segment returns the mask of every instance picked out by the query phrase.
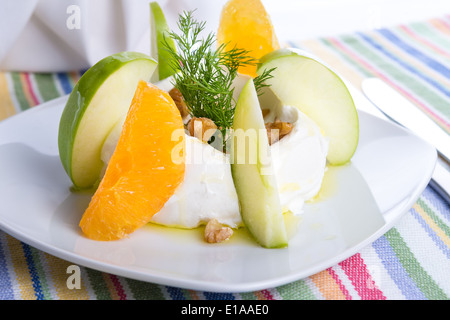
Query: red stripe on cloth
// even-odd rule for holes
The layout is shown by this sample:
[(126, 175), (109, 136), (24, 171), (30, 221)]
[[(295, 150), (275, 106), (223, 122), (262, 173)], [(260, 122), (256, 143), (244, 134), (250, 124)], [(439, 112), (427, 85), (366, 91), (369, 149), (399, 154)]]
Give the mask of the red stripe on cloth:
[(386, 298), (382, 292), (378, 288), (373, 281), (371, 276), (368, 271), (364, 262), (359, 253), (339, 263), (339, 264), (346, 274), (352, 283), (355, 289), (363, 300), (386, 300)]
[(440, 54), (448, 58), (450, 58), (450, 53), (437, 46), (433, 43), (429, 41), (425, 38), (416, 33), (409, 27), (405, 25), (403, 25), (399, 27), (402, 30), (406, 33), (413, 38), (426, 46), (427, 46)]
[(270, 300), (274, 300), (274, 298), (272, 294), (267, 290), (262, 290), (260, 293), (266, 298), (264, 299)]
[(127, 298), (126, 294), (117, 276), (113, 275), (110, 275), (111, 280), (113, 284), (117, 294), (120, 300), (126, 300)]
[(39, 100), (34, 92), (33, 87), (31, 83), (30, 77), (29, 73), (24, 73), (24, 78), (27, 88), (25, 88), (29, 93), (30, 97), (32, 98), (33, 106), (37, 105), (40, 103)]
[(332, 278), (335, 280), (339, 288), (347, 300), (352, 300), (352, 298), (348, 291), (342, 283), (341, 279), (338, 276), (333, 269), (334, 268), (331, 268), (327, 269)]
[[(441, 31), (448, 35), (449, 33), (450, 35), (450, 25), (446, 20), (440, 19), (436, 19), (433, 21), (439, 21), (440, 28), (440, 32)], [(450, 16), (447, 16), (447, 18), (450, 18)]]

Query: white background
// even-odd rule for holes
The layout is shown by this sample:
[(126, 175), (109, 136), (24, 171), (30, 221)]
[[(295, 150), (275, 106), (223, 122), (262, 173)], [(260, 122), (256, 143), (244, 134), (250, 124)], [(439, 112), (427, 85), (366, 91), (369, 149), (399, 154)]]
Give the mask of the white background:
[(446, 14), (450, 14), (450, 0), (326, 0), (262, 0), (270, 14), (279, 34), (280, 40), (291, 39), (300, 39), (331, 35), (359, 30), (359, 31), (404, 23), (437, 17)]
[[(450, 0), (261, 0), (269, 13), (278, 36), (279, 40), (299, 40), (317, 37), (376, 28), (432, 18), (450, 14)], [(220, 10), (216, 9), (226, 2), (225, 0), (186, 0), (182, 3), (192, 8), (197, 5), (199, 17), (208, 15), (208, 24), (212, 29), (216, 28)]]
[[(108, 55), (126, 50), (148, 52), (150, 47), (149, 2), (153, 0), (0, 0), (0, 70), (10, 70), (36, 72), (51, 72), (87, 68)], [(270, 16), (280, 43), (284, 43), (289, 40), (296, 41), (388, 26), (450, 15), (450, 0), (261, 0)], [(227, 0), (155, 0), (160, 3), (171, 29), (176, 29), (178, 14), (185, 10), (196, 10), (196, 19), (207, 22), (207, 31), (216, 32), (222, 7)], [(69, 16), (66, 9), (75, 4), (80, 7), (81, 19), (80, 28), (73, 30), (66, 27), (66, 20)]]

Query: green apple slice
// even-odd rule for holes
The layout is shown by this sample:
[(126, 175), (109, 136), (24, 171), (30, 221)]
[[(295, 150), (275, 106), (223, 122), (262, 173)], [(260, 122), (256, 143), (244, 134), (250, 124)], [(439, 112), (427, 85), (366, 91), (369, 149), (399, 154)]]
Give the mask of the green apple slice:
[(103, 143), (114, 125), (127, 113), (136, 89), (139, 80), (149, 81), (157, 65), (156, 61), (145, 54), (134, 52), (123, 52), (106, 57), (97, 63), (83, 74), (71, 92), (60, 120), (58, 142), (60, 156), (63, 166), (76, 188), (83, 189), (94, 187), (100, 177), (103, 165), (101, 158), (101, 151)]
[(285, 223), (279, 197), (276, 179), (274, 175), (270, 155), (270, 149), (264, 122), (261, 111), (256, 90), (252, 79), (250, 79), (243, 88), (236, 105), (233, 126), (232, 146), (230, 151), (231, 171), (239, 202), (241, 216), (246, 227), (260, 245), (267, 248), (278, 248), (287, 246), (288, 240)]
[(327, 160), (332, 165), (339, 165), (347, 163), (352, 157), (357, 147), (359, 136), (359, 124), (357, 112), (352, 98), (343, 81), (332, 71), (322, 63), (295, 50), (283, 48), (272, 52), (261, 58), (257, 73), (261, 74), (264, 69), (276, 68), (272, 73), (273, 77), (266, 82), (273, 92), (281, 101), (283, 105), (290, 105), (298, 108), (316, 123), (330, 140), (329, 149)]
[(150, 2), (150, 16), (151, 38), (151, 55), (158, 63), (158, 69), (153, 76), (151, 80), (154, 82), (162, 80), (174, 74), (175, 72), (171, 66), (170, 61), (172, 58), (166, 47), (164, 45), (164, 40), (176, 52), (174, 40), (168, 36), (169, 28), (163, 12), (161, 8), (157, 2)]

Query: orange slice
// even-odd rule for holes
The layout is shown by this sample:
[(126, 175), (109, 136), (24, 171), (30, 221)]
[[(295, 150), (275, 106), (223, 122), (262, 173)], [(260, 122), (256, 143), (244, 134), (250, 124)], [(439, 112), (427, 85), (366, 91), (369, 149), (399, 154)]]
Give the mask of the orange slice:
[[(260, 0), (230, 0), (224, 6), (222, 10), (217, 35), (217, 40), (218, 44), (228, 44), (226, 48), (230, 49), (235, 46), (242, 49), (248, 50), (253, 58), (260, 59), (263, 55), (280, 48), (279, 43), (269, 16)], [(237, 71), (254, 77), (256, 76), (256, 66), (243, 66)]]
[(91, 201), (80, 222), (81, 229), (88, 238), (107, 241), (123, 238), (145, 224), (149, 222), (153, 215), (159, 211), (174, 193), (177, 187), (184, 180), (185, 166), (185, 146), (183, 122), (180, 113), (169, 94), (150, 84), (140, 80), (123, 126), (120, 138), (103, 177)]

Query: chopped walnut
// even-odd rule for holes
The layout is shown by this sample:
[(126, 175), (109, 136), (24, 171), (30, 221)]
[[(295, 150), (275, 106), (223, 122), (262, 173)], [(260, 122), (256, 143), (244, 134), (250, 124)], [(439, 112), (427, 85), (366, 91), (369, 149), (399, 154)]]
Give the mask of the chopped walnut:
[(195, 137), (204, 142), (208, 142), (213, 135), (216, 131), (217, 127), (214, 122), (210, 119), (202, 117), (201, 118), (197, 118), (193, 117), (195, 118), (190, 119), (188, 123), (187, 124), (187, 128), (191, 136)]
[(233, 231), (230, 227), (226, 227), (221, 224), (215, 219), (211, 219), (207, 224), (205, 230), (205, 240), (209, 243), (219, 243), (229, 239), (232, 235)]
[(169, 95), (171, 96), (175, 103), (183, 119), (184, 118), (189, 114), (185, 101), (181, 93), (177, 88), (174, 88), (169, 91)]
[(288, 122), (284, 122), (277, 120), (274, 122), (270, 123), (266, 123), (265, 126), (267, 131), (269, 142), (270, 145), (278, 141), (291, 132), (293, 128), (292, 124)]

